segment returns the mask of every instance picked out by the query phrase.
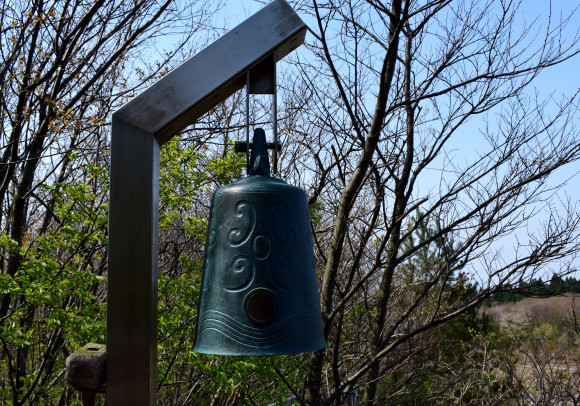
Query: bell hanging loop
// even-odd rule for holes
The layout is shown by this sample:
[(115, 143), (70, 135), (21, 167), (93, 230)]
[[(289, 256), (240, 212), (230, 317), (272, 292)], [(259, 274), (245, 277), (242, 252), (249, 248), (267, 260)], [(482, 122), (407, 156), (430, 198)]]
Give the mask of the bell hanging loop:
[(236, 152), (246, 151), (246, 166), (249, 171), (250, 161), (249, 153), (251, 149), (250, 144), (250, 94), (272, 94), (272, 118), (273, 136), (274, 140), (272, 144), (268, 144), (269, 149), (273, 149), (272, 159), (273, 167), (273, 173), (277, 175), (278, 169), (278, 154), (280, 150), (280, 144), (278, 140), (277, 83), (276, 80), (277, 71), (276, 66), (277, 58), (277, 51), (274, 51), (246, 72), (245, 77), (246, 82), (245, 123), (246, 134), (245, 147), (241, 146), (242, 143), (236, 143)]

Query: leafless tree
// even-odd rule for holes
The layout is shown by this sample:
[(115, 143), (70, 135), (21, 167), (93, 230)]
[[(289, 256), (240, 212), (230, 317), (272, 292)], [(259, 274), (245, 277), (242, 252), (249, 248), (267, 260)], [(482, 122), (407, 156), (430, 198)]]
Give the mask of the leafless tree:
[[(574, 125), (577, 99), (542, 98), (532, 90), (539, 73), (578, 55), (579, 37), (572, 20), (576, 14), (556, 15), (547, 4), (543, 17), (525, 22), (521, 15), (525, 4), (517, 1), (433, 1), (317, 0), (295, 3), (296, 8), (310, 18), (309, 52), (295, 59), (295, 76), (285, 83), (284, 133), (287, 139), (285, 174), (307, 189), (315, 212), (315, 241), (320, 268), (321, 302), (328, 349), (312, 354), (304, 404), (340, 404), (351, 391), (361, 394), (363, 404), (377, 404), (390, 395), (381, 383), (414, 353), (412, 344), (422, 336), (479, 305), (491, 293), (512, 288), (545, 271), (563, 275), (573, 272), (579, 247), (579, 215), (576, 201), (559, 200), (557, 191), (566, 181), (554, 177), (580, 158), (580, 138)], [(439, 259), (425, 262), (414, 275), (404, 274), (405, 264), (421, 262), (426, 251)], [(415, 233), (428, 222), (431, 232), (409, 244)], [(465, 288), (470, 294), (456, 293)]]

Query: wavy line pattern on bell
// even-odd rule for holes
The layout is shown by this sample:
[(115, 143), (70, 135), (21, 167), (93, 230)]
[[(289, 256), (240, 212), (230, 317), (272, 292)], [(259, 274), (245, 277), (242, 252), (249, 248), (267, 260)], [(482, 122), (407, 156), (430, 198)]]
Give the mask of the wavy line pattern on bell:
[(265, 328), (254, 328), (241, 324), (231, 317), (221, 312), (210, 310), (202, 314), (199, 329), (199, 336), (201, 336), (205, 330), (213, 330), (242, 345), (249, 346), (276, 346), (297, 334), (303, 334), (305, 329), (309, 328), (315, 331), (321, 331), (321, 325), (316, 313), (311, 311), (303, 311), (295, 314), (281, 323)]
[(236, 204), (234, 211), (235, 215), (238, 219), (243, 220), (247, 216), (249, 217), (247, 229), (244, 234), (240, 228), (232, 228), (228, 233), (227, 237), (227, 241), (231, 247), (238, 247), (244, 245), (248, 240), (251, 236), (254, 230), (255, 226), (256, 217), (254, 209), (248, 201), (242, 200)]
[(286, 341), (292, 339), (292, 337), (298, 334), (303, 334), (306, 329), (318, 332), (320, 329), (319, 324), (313, 320), (304, 319), (295, 321), (292, 326), (293, 328), (290, 330), (282, 332), (276, 336), (264, 338), (264, 337), (249, 336), (242, 334), (225, 323), (214, 319), (206, 319), (202, 324), (199, 336), (201, 337), (206, 330), (212, 330), (225, 336), (241, 345), (253, 347), (272, 347), (277, 346)]
[[(261, 327), (259, 328), (250, 326), (240, 322), (228, 314), (214, 310), (206, 310), (200, 317), (201, 324), (207, 320), (215, 318), (218, 319), (223, 319), (227, 321), (234, 327), (242, 331), (242, 334), (251, 335), (272, 335), (274, 331), (279, 331), (280, 334), (284, 334), (283, 331), (287, 328), (289, 324), (294, 322), (302, 317), (309, 318), (310, 313), (312, 315), (319, 316), (316, 312), (309, 310), (303, 310), (294, 314), (281, 322), (265, 327)], [(313, 319), (318, 320), (318, 324), (320, 324), (320, 318), (316, 317)]]

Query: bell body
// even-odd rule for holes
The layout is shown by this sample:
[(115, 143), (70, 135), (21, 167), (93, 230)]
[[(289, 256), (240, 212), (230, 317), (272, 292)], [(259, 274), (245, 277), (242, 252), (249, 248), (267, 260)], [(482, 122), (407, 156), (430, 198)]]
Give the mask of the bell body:
[(318, 350), (326, 347), (321, 318), (311, 230), (306, 195), (301, 189), (287, 184), (279, 179), (266, 176), (252, 175), (220, 188), (214, 193), (209, 223), (196, 337), (195, 351), (205, 353), (231, 355), (253, 355), (286, 354)]

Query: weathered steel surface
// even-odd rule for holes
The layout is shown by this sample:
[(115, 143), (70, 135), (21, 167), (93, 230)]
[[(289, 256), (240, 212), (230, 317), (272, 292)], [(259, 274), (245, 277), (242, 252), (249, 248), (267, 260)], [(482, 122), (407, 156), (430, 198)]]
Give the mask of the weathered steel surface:
[(167, 75), (144, 92), (136, 97), (114, 114), (118, 117), (156, 135), (160, 142), (164, 142), (176, 133), (192, 123), (198, 118), (246, 84), (245, 73), (253, 66), (275, 53), (278, 61), (303, 43), (307, 27), (284, 0), (275, 0)]
[(253, 355), (286, 354), (311, 351), (326, 347), (321, 319), (316, 272), (307, 200), (304, 191), (270, 175), (264, 130), (256, 129), (254, 137), (249, 176), (217, 190), (213, 196), (206, 248), (195, 350), (204, 353), (231, 355)]

